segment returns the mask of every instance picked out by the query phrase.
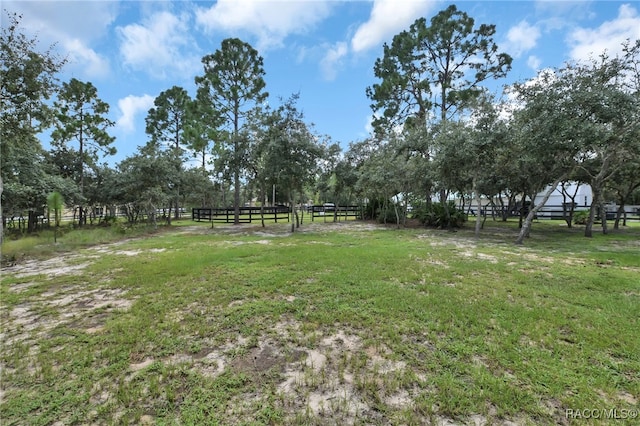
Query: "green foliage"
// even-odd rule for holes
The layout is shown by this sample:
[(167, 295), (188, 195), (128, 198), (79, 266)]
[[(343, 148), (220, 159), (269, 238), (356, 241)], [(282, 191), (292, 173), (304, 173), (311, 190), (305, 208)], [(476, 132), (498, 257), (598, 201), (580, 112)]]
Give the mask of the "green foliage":
[(198, 101), (202, 107), (201, 112), (210, 116), (220, 114), (222, 126), (230, 130), (221, 133), (216, 149), (219, 154), (217, 168), (221, 170), (228, 169), (233, 177), (235, 218), (237, 224), (239, 220), (241, 177), (248, 167), (247, 162), (250, 153), (249, 138), (242, 132), (250, 111), (262, 104), (269, 94), (265, 90), (263, 59), (251, 45), (236, 38), (228, 38), (222, 41), (220, 49), (212, 54), (203, 57), (204, 75), (196, 77), (195, 81), (198, 86)]
[[(392, 224), (401, 223), (403, 222), (404, 214), (401, 206), (392, 203), (388, 203), (379, 208), (377, 214), (377, 222), (379, 223)], [(396, 209), (397, 211), (397, 217), (396, 214)]]
[(64, 204), (64, 200), (62, 196), (59, 192), (55, 191), (48, 195), (47, 200), (47, 205), (49, 209), (54, 211), (55, 226), (58, 227), (60, 224), (62, 209)]
[(212, 152), (210, 151), (212, 142), (220, 140), (223, 133), (219, 128), (224, 122), (221, 112), (215, 108), (208, 100), (209, 93), (206, 90), (198, 89), (195, 99), (188, 103), (187, 109), (188, 117), (184, 131), (184, 139), (187, 146), (193, 153), (194, 158), (199, 157), (201, 166), (204, 172), (207, 165), (207, 158)]
[(181, 182), (184, 175), (180, 161), (169, 151), (161, 151), (159, 146), (155, 144), (149, 144), (139, 149), (138, 153), (120, 162), (118, 166), (120, 173), (116, 182), (118, 191), (114, 196), (119, 203), (125, 207), (128, 221), (135, 224), (145, 215), (154, 220), (157, 209), (168, 206), (176, 196), (176, 189), (181, 187)]
[(296, 203), (304, 192), (305, 187), (313, 182), (314, 177), (319, 173), (321, 160), (325, 152), (323, 140), (312, 132), (311, 128), (305, 123), (303, 114), (298, 109), (296, 105), (299, 95), (294, 94), (276, 109), (260, 116), (260, 130), (251, 158), (257, 179), (268, 186), (276, 185), (279, 192), (285, 195), (281, 198), (291, 204)]
[(374, 198), (369, 200), (369, 201), (365, 206), (363, 210), (363, 220), (370, 220), (377, 219), (384, 204), (384, 199), (380, 198)]
[(589, 211), (583, 210), (579, 211), (574, 212), (573, 217), (573, 223), (577, 225), (586, 225), (587, 222), (589, 217)]
[(108, 134), (108, 129), (116, 124), (107, 117), (109, 110), (109, 105), (98, 97), (97, 88), (90, 82), (84, 82), (73, 78), (68, 82), (63, 83), (57, 100), (54, 104), (56, 110), (56, 127), (52, 134), (52, 145), (57, 149), (63, 149), (68, 142), (75, 141), (79, 144), (78, 157), (78, 164), (90, 164), (96, 160), (97, 151), (102, 151), (107, 154), (114, 155), (116, 151), (111, 145), (116, 139)]
[(66, 61), (58, 58), (53, 52), (53, 46), (44, 51), (39, 50), (39, 42), (37, 38), (28, 38), (24, 33), (22, 26), (22, 16), (3, 11), (7, 16), (2, 18), (2, 31), (0, 37), (0, 184), (2, 217), (7, 217), (19, 214), (30, 208), (39, 208), (46, 203), (46, 194), (58, 188), (52, 182), (53, 178), (39, 166), (43, 161), (44, 154), (41, 144), (36, 135), (48, 126), (52, 118), (48, 100), (57, 88), (56, 75)]
[(50, 122), (51, 112), (46, 102), (54, 92), (57, 86), (56, 75), (67, 61), (58, 58), (53, 52), (53, 45), (46, 51), (37, 50), (39, 42), (37, 38), (28, 39), (21, 27), (22, 15), (12, 14), (4, 10), (8, 17), (2, 20), (3, 24), (0, 39), (0, 86), (1, 90), (0, 103), (0, 143), (3, 149), (2, 154), (3, 163), (8, 160), (7, 155), (11, 146), (22, 141), (26, 143), (30, 142), (30, 136), (39, 132)]
[[(169, 197), (175, 210), (175, 218), (179, 216), (178, 210), (180, 203), (180, 195), (184, 192), (183, 163), (185, 150), (181, 147), (188, 145), (186, 133), (191, 121), (192, 101), (185, 89), (174, 85), (171, 89), (162, 92), (154, 101), (154, 107), (149, 110), (146, 119), (146, 132), (150, 137), (146, 151), (151, 152), (158, 150), (166, 152), (170, 157), (174, 157), (172, 162), (175, 168), (165, 175), (166, 183), (163, 187), (163, 193)], [(167, 217), (169, 223), (172, 217)]]
[(433, 112), (443, 121), (467, 107), (482, 91), (480, 84), (487, 79), (503, 77), (510, 70), (512, 58), (505, 53), (498, 53), (497, 45), (493, 41), (496, 26), (483, 24), (476, 26), (472, 18), (452, 4), (434, 16), (428, 26), (425, 18), (418, 18), (408, 30), (397, 34), (390, 45), (384, 44), (384, 56), (376, 60), (373, 73), (382, 81), (367, 89), (367, 96), (373, 101), (372, 108), (379, 113), (372, 123), (378, 132), (388, 132), (395, 126), (424, 127)]
[(103, 226), (111, 226), (117, 223), (118, 222), (118, 218), (115, 216), (104, 216), (101, 222), (102, 227)]
[(146, 119), (146, 132), (150, 137), (150, 143), (158, 144), (173, 149), (175, 155), (181, 156), (181, 146), (186, 143), (184, 134), (189, 118), (189, 107), (191, 100), (186, 90), (182, 87), (174, 86), (173, 87), (160, 93), (154, 100), (154, 107), (149, 110)]
[(450, 228), (461, 228), (467, 220), (467, 216), (465, 212), (457, 207), (454, 201), (448, 201), (447, 205), (449, 214), (448, 218), (443, 204), (439, 202), (421, 205), (414, 209), (413, 217), (419, 220), (423, 225), (431, 227)]
[(87, 200), (85, 196), (85, 167), (96, 168), (99, 152), (113, 156), (117, 151), (112, 145), (116, 138), (109, 135), (108, 130), (116, 124), (107, 117), (109, 110), (109, 105), (98, 97), (97, 88), (90, 82), (84, 82), (74, 78), (63, 84), (54, 105), (56, 112), (55, 128), (51, 135), (53, 151), (65, 152), (69, 150), (69, 143), (74, 142), (78, 144), (78, 149), (75, 154), (70, 163), (64, 162), (59, 165), (74, 170), (71, 176), (78, 185), (80, 193), (78, 203), (80, 205), (78, 223), (83, 226), (86, 222), (86, 218), (84, 214), (84, 206)]

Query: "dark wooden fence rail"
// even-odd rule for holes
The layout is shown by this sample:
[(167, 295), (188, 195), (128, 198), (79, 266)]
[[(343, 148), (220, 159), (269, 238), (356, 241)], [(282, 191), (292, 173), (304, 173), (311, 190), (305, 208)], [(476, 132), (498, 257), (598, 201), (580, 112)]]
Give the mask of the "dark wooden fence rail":
[[(536, 219), (562, 220), (569, 216), (569, 208), (561, 205), (545, 205), (536, 213)], [(489, 217), (494, 216), (499, 217), (504, 213), (502, 205), (486, 205), (481, 208), (480, 213)], [(634, 206), (626, 206), (621, 218), (624, 218), (626, 213), (626, 219), (630, 221), (635, 221), (640, 220), (640, 207)], [(617, 210), (617, 206), (606, 205), (606, 220), (611, 221), (616, 220)], [(581, 206), (575, 206), (574, 215), (580, 211), (589, 211), (589, 207)], [(509, 217), (519, 216), (519, 210), (515, 209), (507, 213)], [(475, 205), (471, 205), (470, 213), (475, 215), (478, 211)], [(600, 212), (597, 212), (597, 219), (600, 220)], [(525, 213), (529, 212), (527, 207)]]
[[(197, 221), (221, 222), (226, 223), (234, 223), (234, 208), (192, 208), (192, 220)], [(274, 220), (277, 224), (278, 220), (289, 222), (290, 218), (290, 209), (285, 206), (277, 206), (275, 207), (264, 207), (263, 210), (265, 220)], [(261, 207), (241, 207), (239, 219), (240, 223), (250, 223), (261, 220)]]
[(330, 221), (334, 221), (348, 220), (349, 218), (362, 219), (363, 215), (362, 206), (355, 205), (345, 206), (336, 206), (315, 205), (307, 207), (313, 221), (317, 218), (322, 217), (325, 222)]

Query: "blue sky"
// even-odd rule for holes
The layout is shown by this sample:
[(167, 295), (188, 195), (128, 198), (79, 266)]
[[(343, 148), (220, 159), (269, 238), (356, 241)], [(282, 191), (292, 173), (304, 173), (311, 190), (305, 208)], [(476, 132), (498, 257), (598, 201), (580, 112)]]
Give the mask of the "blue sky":
[[(364, 90), (376, 82), (373, 72), (374, 61), (382, 54), (382, 45), (423, 15), (428, 19), (453, 2), (480, 23), (496, 24), (497, 32), (494, 38), (502, 50), (514, 56), (513, 68), (508, 77), (491, 84), (497, 92), (502, 85), (533, 78), (538, 70), (560, 66), (567, 60), (585, 60), (606, 50), (615, 55), (624, 39), (640, 39), (640, 1), (465, 1), (451, 2), (427, 0), (322, 1), (222, 0), (216, 1), (23, 1), (3, 1), (2, 9), (23, 14), (23, 26), (29, 34), (38, 36), (44, 48), (55, 42), (60, 54), (70, 60), (59, 77), (66, 82), (72, 77), (95, 84), (101, 99), (111, 104), (110, 117), (117, 124), (111, 131), (119, 154), (107, 160), (113, 164), (132, 154), (147, 141), (143, 121), (157, 94), (175, 85), (183, 87), (195, 95), (194, 77), (203, 73), (201, 57), (218, 49), (223, 38), (238, 37), (254, 46), (264, 58), (267, 88), (272, 106), (295, 92), (300, 92), (299, 106), (318, 133), (329, 136), (346, 148), (350, 142), (364, 139), (370, 130), (371, 110)], [(2, 13), (2, 26), (6, 24), (6, 15)]]

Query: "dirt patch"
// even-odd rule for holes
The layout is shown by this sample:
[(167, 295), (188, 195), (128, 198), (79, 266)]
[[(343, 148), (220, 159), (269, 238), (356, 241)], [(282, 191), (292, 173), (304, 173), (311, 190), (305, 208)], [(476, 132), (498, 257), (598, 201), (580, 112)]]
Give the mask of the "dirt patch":
[(133, 302), (122, 289), (90, 288), (94, 283), (82, 283), (63, 285), (52, 285), (51, 280), (67, 276), (78, 276), (84, 273), (94, 260), (100, 257), (98, 253), (115, 253), (122, 242), (112, 244), (91, 249), (83, 253), (64, 253), (52, 258), (43, 260), (31, 259), (3, 269), (3, 275), (20, 279), (29, 277), (31, 281), (7, 285), (8, 292), (20, 294), (34, 288), (42, 287), (43, 292), (24, 298), (21, 303), (10, 307), (0, 303), (0, 312), (3, 343), (10, 345), (16, 342), (45, 338), (56, 327), (65, 326), (91, 334), (100, 333), (112, 312), (129, 309)]
[(236, 371), (249, 372), (256, 374), (264, 374), (272, 370), (279, 372), (283, 372), (289, 362), (294, 362), (303, 357), (303, 351), (299, 350), (287, 350), (287, 348), (270, 338), (267, 338), (260, 341), (259, 345), (253, 348), (246, 354), (232, 360), (230, 364)]
[[(13, 307), (6, 315), (2, 315), (2, 326), (4, 343), (9, 344), (30, 339), (46, 337), (49, 332), (55, 328), (63, 325), (93, 334), (101, 331), (110, 314), (117, 310), (126, 310), (132, 305), (133, 301), (125, 298), (124, 290), (114, 289), (78, 290), (74, 288), (62, 287), (59, 292), (49, 291), (37, 297)], [(7, 309), (3, 305), (2, 310)]]
[[(68, 255), (45, 260), (28, 260), (22, 263), (11, 266), (3, 269), (3, 274), (11, 275), (17, 278), (21, 278), (42, 275), (49, 278), (64, 275), (80, 275), (86, 267), (90, 265), (90, 262), (86, 262), (75, 264), (70, 263), (75, 259), (81, 258), (76, 255)], [(83, 256), (82, 258), (86, 260)]]
[(262, 239), (264, 240), (248, 241), (234, 241), (229, 243), (230, 245), (237, 246), (241, 245), (252, 244), (267, 245), (271, 244), (271, 240)]
[(109, 244), (111, 245), (97, 247), (89, 249), (101, 254), (110, 254), (126, 256), (138, 256), (144, 253), (161, 253), (166, 251), (166, 248), (154, 248), (146, 250), (139, 249), (131, 250), (119, 250), (116, 248), (119, 244)]

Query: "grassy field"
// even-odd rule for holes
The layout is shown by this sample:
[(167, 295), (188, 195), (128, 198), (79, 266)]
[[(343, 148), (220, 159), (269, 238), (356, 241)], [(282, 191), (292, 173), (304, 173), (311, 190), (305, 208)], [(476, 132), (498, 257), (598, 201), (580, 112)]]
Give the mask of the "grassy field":
[[(580, 227), (571, 231), (557, 222), (537, 222), (524, 247), (513, 245), (518, 225), (488, 222), (481, 238), (474, 240), (471, 229), (451, 231), (388, 228), (362, 222), (304, 224), (298, 233), (288, 234), (288, 223), (263, 227), (182, 223), (154, 234), (115, 241), (106, 235), (99, 244), (86, 247), (81, 237), (62, 235), (58, 245), (8, 242), (2, 252), (15, 254), (16, 265), (4, 267), (0, 289), (1, 351), (0, 417), (2, 425), (25, 424), (297, 424), (301, 425), (350, 424), (602, 424), (616, 417), (616, 424), (637, 424), (640, 392), (640, 226), (586, 240)], [(16, 255), (24, 250), (38, 252), (38, 260)]]

